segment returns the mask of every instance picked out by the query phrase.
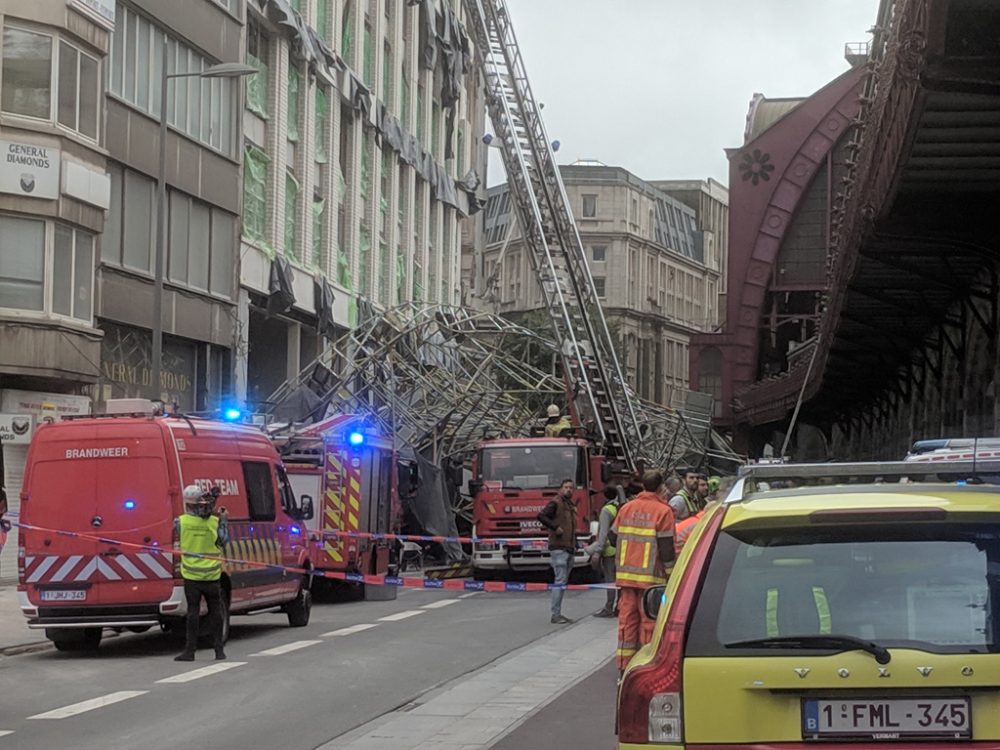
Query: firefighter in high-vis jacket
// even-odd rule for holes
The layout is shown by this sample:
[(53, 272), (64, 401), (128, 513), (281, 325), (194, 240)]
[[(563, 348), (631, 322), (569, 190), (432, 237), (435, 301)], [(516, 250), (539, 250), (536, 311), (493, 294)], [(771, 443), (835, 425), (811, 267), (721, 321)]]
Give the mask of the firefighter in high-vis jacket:
[(661, 471), (646, 471), (642, 478), (643, 491), (619, 509), (609, 540), (617, 549), (616, 568), (616, 581), (619, 588), (619, 614), (617, 660), (619, 671), (623, 672), (639, 647), (650, 641), (654, 623), (643, 615), (643, 598), (646, 590), (654, 586), (667, 584), (667, 566), (674, 561), (674, 514), (664, 496), (663, 477)]
[(199, 631), (201, 598), (205, 599), (208, 611), (208, 629), (212, 635), (216, 661), (226, 659), (223, 646), (223, 625), (221, 577), (222, 573), (222, 550), (229, 540), (226, 508), (221, 508), (217, 516), (212, 512), (219, 492), (217, 486), (206, 492), (196, 485), (190, 485), (183, 490), (185, 513), (175, 520), (175, 532), (179, 540), (181, 555), (181, 569), (187, 606), (185, 647), (182, 653), (175, 657), (175, 661), (194, 661)]
[[(625, 499), (624, 492), (620, 485), (608, 484), (603, 491), (605, 502), (600, 511), (598, 522), (598, 533), (594, 542), (585, 548), (585, 552), (591, 557), (592, 563), (599, 565), (604, 583), (615, 583), (616, 578), (615, 571), (616, 549), (609, 541), (612, 526)], [(606, 605), (593, 616), (612, 618), (618, 614), (616, 605), (617, 588), (608, 588)]]

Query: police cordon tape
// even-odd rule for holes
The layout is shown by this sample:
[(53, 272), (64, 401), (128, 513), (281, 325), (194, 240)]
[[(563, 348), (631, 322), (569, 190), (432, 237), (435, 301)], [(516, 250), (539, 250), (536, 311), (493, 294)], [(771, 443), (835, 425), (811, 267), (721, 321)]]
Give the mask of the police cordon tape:
[[(420, 535), (389, 533), (347, 531), (332, 529), (322, 529), (314, 532), (325, 538), (356, 538), (377, 541), (399, 541), (408, 542), (476, 544), (481, 543), (499, 543), (516, 546), (524, 543), (529, 540), (517, 537), (490, 537), (442, 535)], [(8, 516), (17, 516), (17, 512), (8, 512)]]
[[(540, 592), (558, 589), (572, 591), (605, 590), (616, 587), (611, 583), (558, 585), (549, 583), (474, 581), (455, 579), (408, 578), (400, 576), (374, 575), (303, 568), (221, 556), (206, 555), (198, 553), (184, 553), (185, 556), (271, 570), (276, 570), (318, 578), (371, 585), (411, 588), (477, 591), (493, 593), (516, 592)], [(155, 545), (132, 543), (84, 533), (51, 528), (11, 521), (12, 526), (22, 529), (96, 542), (163, 554), (180, 554), (179, 550), (165, 548)]]

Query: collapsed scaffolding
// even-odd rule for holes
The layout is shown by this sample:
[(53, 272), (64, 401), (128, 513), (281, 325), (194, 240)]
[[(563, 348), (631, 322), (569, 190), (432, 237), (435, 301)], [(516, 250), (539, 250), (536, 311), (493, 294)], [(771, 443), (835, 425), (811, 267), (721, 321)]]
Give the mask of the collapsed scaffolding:
[[(356, 328), (332, 342), (328, 349), (296, 377), (281, 385), (262, 407), (273, 422), (289, 426), (311, 424), (338, 413), (361, 414), (384, 434), (393, 436), (398, 448), (411, 450), (438, 465), (470, 455), (482, 439), (524, 436), (537, 426), (547, 403), (565, 403), (568, 393), (559, 365), (558, 348), (553, 341), (500, 315), (455, 306), (408, 303), (381, 313), (362, 303)], [(668, 407), (643, 401), (626, 389), (638, 411), (638, 457), (646, 466), (673, 467), (681, 463), (699, 463), (705, 456), (721, 452), (713, 446), (711, 397), (677, 388)]]

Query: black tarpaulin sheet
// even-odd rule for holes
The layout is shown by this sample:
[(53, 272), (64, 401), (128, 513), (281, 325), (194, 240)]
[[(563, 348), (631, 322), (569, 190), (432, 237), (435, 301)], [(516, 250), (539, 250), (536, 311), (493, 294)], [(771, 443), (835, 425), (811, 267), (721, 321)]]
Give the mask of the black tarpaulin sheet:
[(286, 259), (279, 257), (271, 261), (269, 280), (267, 304), (267, 316), (273, 316), (288, 311), (296, 301), (292, 285), (293, 275), (291, 265)]
[[(415, 494), (407, 499), (409, 511), (429, 535), (458, 536), (457, 525), (449, 498), (450, 494), (445, 472), (440, 468), (417, 453), (415, 457), (418, 465), (419, 481)], [(460, 544), (452, 541), (442, 544), (448, 561), (460, 561), (467, 558)]]
[(337, 330), (334, 317), (334, 308), (335, 296), (333, 287), (327, 278), (314, 280), (314, 301), (317, 312), (317, 333), (331, 340), (337, 338)]

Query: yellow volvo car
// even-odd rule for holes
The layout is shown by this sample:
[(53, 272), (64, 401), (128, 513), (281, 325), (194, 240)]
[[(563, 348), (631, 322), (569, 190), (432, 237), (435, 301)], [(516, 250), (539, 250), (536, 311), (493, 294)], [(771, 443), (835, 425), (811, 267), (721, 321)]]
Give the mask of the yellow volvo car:
[[(916, 476), (913, 463), (750, 466), (726, 501), (709, 510), (686, 545), (666, 589), (651, 590), (646, 597), (647, 615), (658, 616), (653, 642), (638, 653), (621, 681), (618, 706), (619, 748), (753, 746), (759, 750), (797, 750), (805, 746), (892, 745), (895, 750), (927, 750), (960, 745), (971, 750), (1000, 748), (1000, 487), (976, 484), (975, 474), (997, 466), (949, 463), (946, 474)], [(946, 467), (934, 466), (919, 471), (941, 471)]]

